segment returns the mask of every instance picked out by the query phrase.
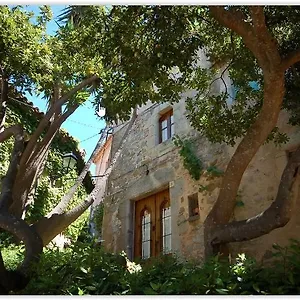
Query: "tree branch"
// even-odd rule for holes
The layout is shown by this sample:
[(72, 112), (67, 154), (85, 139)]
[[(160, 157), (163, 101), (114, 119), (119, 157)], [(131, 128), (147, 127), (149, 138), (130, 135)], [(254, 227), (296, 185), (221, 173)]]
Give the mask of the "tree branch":
[(249, 12), (250, 10), (253, 26), (253, 27), (255, 30), (256, 34), (262, 37), (265, 35), (269, 35), (268, 29), (267, 29), (265, 21), (265, 18), (263, 6), (249, 6)]
[(44, 217), (31, 226), (34, 228), (41, 238), (45, 247), (54, 237), (60, 233), (65, 229), (79, 217), (93, 202), (94, 198), (89, 195), (87, 199), (71, 210), (69, 212), (61, 214), (53, 214), (48, 218)]
[(292, 214), (294, 201), (298, 196), (298, 191), (293, 190), (293, 194), (292, 191), (293, 187), (298, 188), (297, 184), (294, 184), (298, 173), (298, 168), (300, 164), (300, 146), (292, 155), (287, 164), (282, 174), (282, 175), (276, 198), (272, 203), (268, 209), (254, 217), (246, 220), (231, 222), (232, 223), (217, 226), (213, 231), (212, 236), (212, 244), (214, 245), (235, 242), (250, 240), (269, 233), (274, 229), (285, 226), (289, 221)]
[(55, 208), (53, 208), (51, 212), (47, 215), (50, 216), (54, 214), (60, 214), (64, 212), (72, 198), (83, 181), (85, 177), (89, 170), (94, 158), (99, 151), (103, 145), (104, 138), (106, 137), (106, 130), (104, 129), (94, 150), (89, 159), (85, 165), (81, 173), (77, 179), (75, 183), (70, 189), (68, 192), (62, 199)]
[[(118, 146), (118, 149), (113, 158), (109, 168), (106, 171), (103, 177), (97, 183), (91, 194), (87, 198), (84, 202), (79, 205), (68, 212), (64, 213), (62, 211), (63, 207), (65, 209), (68, 204), (66, 200), (62, 203), (61, 203), (46, 217), (44, 217), (32, 225), (41, 237), (44, 245), (47, 245), (55, 236), (61, 232), (81, 215), (94, 201), (95, 197), (99, 197), (98, 193), (101, 190), (102, 184), (106, 181), (110, 174), (121, 152), (122, 146), (125, 140), (132, 128), (135, 121), (137, 117), (137, 109), (135, 108), (133, 112), (132, 117), (124, 134)], [(55, 211), (59, 211), (60, 213), (55, 213)], [(94, 151), (96, 155), (97, 152)]]
[(300, 49), (298, 49), (290, 53), (285, 57), (282, 59), (281, 68), (282, 66), (282, 71), (284, 71), (286, 70), (293, 65), (298, 62), (300, 62)]
[(24, 133), (22, 127), (19, 125), (14, 125), (6, 129), (0, 134), (0, 141), (2, 141), (10, 136), (14, 135), (15, 140), (13, 149), (11, 154), (11, 158), (10, 162), (9, 167), (3, 180), (1, 185), (0, 204), (0, 211), (7, 211), (9, 205), (13, 202), (12, 193), (17, 174), (21, 156), (24, 148)]
[(218, 6), (211, 6), (209, 8), (213, 16), (219, 23), (235, 32), (241, 36), (247, 48), (251, 51), (258, 61), (261, 68), (264, 69), (269, 70), (270, 66), (279, 65), (281, 62), (281, 58), (278, 51), (276, 40), (267, 29), (265, 22), (265, 17), (263, 11), (263, 7), (254, 6), (249, 8), (253, 23), (252, 27), (246, 20), (246, 16), (240, 11), (231, 8), (226, 10), (222, 7)]
[(250, 49), (255, 47), (255, 45), (250, 44), (257, 41), (255, 36), (253, 30), (252, 26), (249, 23), (245, 22), (246, 18), (247, 18), (244, 13), (235, 9), (225, 10), (224, 7), (218, 6), (209, 6), (209, 9), (214, 18), (221, 24), (226, 27), (230, 29), (242, 37), (246, 45), (252, 47), (248, 49)]
[[(262, 60), (265, 58), (268, 62), (269, 65), (274, 65), (278, 66), (281, 62), (281, 58), (278, 50), (278, 46), (277, 41), (272, 35), (268, 29), (266, 24), (264, 12), (264, 6), (249, 6), (249, 8), (251, 15), (254, 30), (255, 34), (258, 37), (259, 43), (255, 46), (260, 49), (260, 56)], [(261, 61), (260, 63), (262, 67), (266, 63)]]
[(8, 214), (0, 214), (0, 228), (1, 228), (11, 233), (15, 236), (20, 240), (24, 242), (26, 251), (24, 260), (18, 269), (20, 271), (23, 273), (26, 273), (32, 262), (36, 260), (41, 253), (43, 248), (42, 242), (39, 236), (24, 220), (20, 219)]
[(94, 75), (84, 80), (63, 96), (58, 99), (48, 111), (45, 115), (44, 117), (39, 124), (37, 128), (31, 137), (29, 142), (22, 156), (21, 163), (21, 164), (25, 164), (30, 156), (38, 140), (38, 139), (46, 127), (47, 127), (50, 120), (57, 110), (61, 108), (64, 103), (71, 97), (83, 88), (89, 85), (94, 81), (98, 79), (98, 75)]
[[(28, 159), (26, 166), (27, 172), (19, 172), (17, 176), (17, 180), (21, 185), (14, 188), (13, 193), (13, 197), (14, 201), (10, 207), (9, 210), (11, 213), (17, 216), (21, 216), (26, 203), (27, 197), (32, 188), (33, 185), (37, 178), (38, 174), (41, 173), (44, 166), (43, 162), (46, 157), (52, 141), (60, 127), (63, 122), (77, 109), (79, 105), (75, 104), (70, 108), (61, 116), (52, 123), (50, 125), (43, 139), (35, 148)], [(23, 177), (25, 173), (27, 176)]]
[(30, 161), (30, 163), (34, 160), (40, 155), (44, 152), (48, 150), (53, 139), (60, 128), (60, 127), (65, 120), (71, 115), (72, 115), (79, 106), (79, 104), (75, 104), (67, 110), (64, 114), (56, 118), (56, 119), (49, 127), (43, 139), (28, 158), (28, 161)]

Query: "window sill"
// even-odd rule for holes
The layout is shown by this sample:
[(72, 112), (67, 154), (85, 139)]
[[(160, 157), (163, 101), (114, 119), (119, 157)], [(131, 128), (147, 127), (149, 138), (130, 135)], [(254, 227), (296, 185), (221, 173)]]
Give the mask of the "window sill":
[(200, 217), (199, 215), (195, 215), (188, 218), (189, 223), (190, 222), (192, 222), (201, 218)]
[(156, 145), (156, 149), (158, 150), (160, 154), (164, 154), (164, 153), (169, 151), (170, 150), (175, 147), (174, 142), (173, 144), (172, 138), (169, 139), (163, 142)]

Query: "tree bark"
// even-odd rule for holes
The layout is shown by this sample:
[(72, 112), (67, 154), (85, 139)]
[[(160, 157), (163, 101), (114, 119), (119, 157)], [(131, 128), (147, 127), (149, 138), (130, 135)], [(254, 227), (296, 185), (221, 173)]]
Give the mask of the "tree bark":
[[(15, 215), (21, 217), (29, 194), (33, 187), (42, 166), (52, 141), (59, 129), (62, 123), (77, 109), (79, 105), (75, 104), (68, 109), (65, 113), (60, 116), (56, 116), (55, 120), (49, 125), (50, 119), (58, 112), (68, 99), (81, 89), (89, 85), (99, 77), (95, 75), (84, 80), (70, 91), (55, 101), (39, 124), (33, 135), (31, 137), (22, 155), (19, 169), (13, 193), (13, 202), (10, 208), (10, 212)], [(48, 125), (49, 127), (42, 141), (38, 143), (38, 140)]]
[(105, 128), (102, 132), (98, 142), (94, 150), (89, 159), (85, 165), (81, 173), (77, 179), (75, 183), (70, 189), (68, 192), (62, 199), (59, 203), (48, 215), (49, 217), (53, 214), (59, 214), (63, 213), (72, 199), (78, 188), (82, 183), (89, 170), (94, 158), (99, 151), (106, 136), (106, 132)]
[(35, 147), (38, 140), (40, 136), (48, 125), (50, 120), (52, 117), (57, 111), (59, 109), (65, 104), (67, 100), (78, 92), (78, 91), (94, 82), (98, 77), (94, 75), (84, 80), (79, 84), (67, 93), (58, 99), (48, 111), (45, 115), (43, 119), (42, 119), (34, 133), (31, 137), (29, 142), (22, 156), (21, 163), (22, 165), (25, 164), (31, 155), (32, 152)]
[(6, 113), (8, 96), (8, 79), (4, 71), (3, 73), (2, 71), (1, 88), (0, 107), (0, 134), (3, 130), (4, 132), (4, 128)]
[(252, 126), (249, 129), (237, 148), (228, 165), (224, 175), (219, 195), (217, 200), (207, 217), (204, 223), (205, 255), (207, 257), (219, 251), (220, 243), (212, 244), (213, 233), (218, 226), (228, 223), (231, 217), (235, 207), (235, 201), (238, 189), (243, 175), (250, 162), (261, 146), (265, 141), (272, 130), (276, 125), (281, 107), (285, 91), (284, 82), (284, 73), (281, 67), (281, 59), (274, 39), (268, 31), (266, 27), (262, 8), (258, 7), (253, 7), (250, 9), (253, 26), (248, 25), (241, 16), (218, 7), (210, 8), (214, 17), (223, 25), (233, 30), (242, 36), (244, 43), (253, 53), (263, 71), (264, 79), (264, 100), (261, 110)]
[(16, 178), (21, 156), (24, 146), (24, 135), (23, 130), (20, 125), (15, 125), (6, 129), (0, 133), (0, 142), (2, 142), (13, 135), (15, 139), (14, 147), (11, 156), (9, 167), (5, 177), (2, 182), (0, 198), (0, 228), (9, 232), (16, 236), (19, 240), (24, 242), (26, 251), (22, 265), (15, 271), (7, 271), (4, 265), (2, 256), (0, 253), (0, 289), (1, 293), (7, 293), (12, 290), (16, 290), (24, 288), (23, 284), (20, 284), (21, 281), (26, 282), (26, 276), (33, 262), (39, 259), (39, 256), (42, 251), (42, 241), (36, 232), (28, 226), (26, 222), (8, 213), (8, 209), (9, 205), (12, 201), (12, 189)]
[(232, 222), (228, 224), (219, 225), (212, 231), (212, 244), (217, 245), (232, 242), (246, 241), (269, 233), (274, 229), (285, 226), (289, 221), (291, 217), (296, 199), (298, 196), (298, 190), (299, 180), (298, 169), (300, 165), (300, 146), (290, 157), (282, 175), (276, 198), (272, 203), (268, 209), (254, 217), (245, 220)]
[(43, 245), (45, 246), (56, 236), (62, 232), (80, 216), (81, 216), (88, 207), (93, 203), (94, 199), (91, 193), (86, 200), (71, 210), (65, 213), (58, 214), (54, 214), (49, 217), (42, 217), (39, 221), (32, 225), (32, 227), (39, 235), (42, 240)]
[(20, 161), (21, 156), (24, 148), (24, 135), (22, 127), (19, 125), (14, 125), (0, 133), (0, 143), (2, 142), (14, 134), (15, 141), (11, 156), (9, 167), (5, 176), (2, 181), (0, 199), (0, 211), (7, 211), (8, 207), (14, 201), (12, 196), (13, 192), (13, 187), (15, 183)]
[(6, 213), (0, 213), (0, 228), (1, 228), (11, 233), (24, 243), (26, 251), (25, 253), (25, 257), (21, 265), (14, 271), (8, 271), (4, 266), (2, 256), (0, 254), (2, 263), (0, 263), (0, 284), (3, 292), (16, 291), (22, 289), (26, 286), (27, 282), (27, 278), (30, 272), (30, 269), (34, 263), (38, 262), (41, 253), (43, 249), (42, 241), (38, 234), (36, 233), (34, 229), (29, 227), (27, 223), (21, 219)]
[[(57, 207), (49, 214), (32, 225), (33, 227), (43, 240), (43, 246), (47, 245), (56, 235), (60, 233), (65, 229), (81, 215), (94, 201), (96, 196), (99, 197), (99, 196), (103, 198), (104, 195), (99, 195), (99, 191), (102, 190), (100, 184), (106, 181), (114, 166), (120, 154), (125, 140), (132, 128), (137, 116), (135, 108), (131, 119), (121, 141), (109, 167), (106, 171), (103, 177), (97, 183), (91, 194), (87, 198), (84, 202), (80, 204), (76, 207), (68, 212), (63, 212), (62, 210), (63, 206), (66, 210), (66, 202), (63, 198), (63, 203), (59, 203)], [(94, 150), (89, 161), (94, 158), (97, 153), (98, 152)], [(96, 146), (97, 149), (99, 147), (99, 143)], [(74, 192), (73, 189), (70, 194)], [(59, 211), (60, 213), (55, 212)], [(73, 187), (77, 185), (75, 184)]]

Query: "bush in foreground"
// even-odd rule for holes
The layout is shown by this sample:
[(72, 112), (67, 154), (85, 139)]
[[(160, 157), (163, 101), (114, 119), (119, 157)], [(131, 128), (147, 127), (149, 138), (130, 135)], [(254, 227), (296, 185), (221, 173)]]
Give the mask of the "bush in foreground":
[[(241, 253), (232, 264), (223, 259), (216, 257), (201, 265), (194, 262), (185, 262), (172, 255), (161, 256), (137, 263), (129, 261), (124, 253), (116, 254), (107, 253), (100, 247), (94, 247), (88, 243), (76, 242), (70, 247), (61, 251), (57, 249), (48, 249), (43, 253), (41, 261), (36, 267), (36, 273), (22, 294), (60, 295), (137, 294), (225, 294), (300, 294), (300, 242), (293, 240), (288, 248), (284, 248), (274, 245), (273, 254), (273, 260), (266, 266), (260, 264)], [(15, 249), (14, 259), (7, 260), (8, 265), (12, 262), (15, 266), (18, 256), (17, 252), (22, 250)]]

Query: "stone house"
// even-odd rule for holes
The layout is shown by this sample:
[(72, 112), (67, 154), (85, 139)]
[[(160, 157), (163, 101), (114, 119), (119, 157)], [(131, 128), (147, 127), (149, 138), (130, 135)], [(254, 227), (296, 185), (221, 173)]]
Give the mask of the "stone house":
[[(191, 257), (200, 259), (204, 256), (203, 223), (207, 215), (218, 195), (222, 177), (212, 178), (209, 172), (204, 172), (198, 181), (194, 180), (183, 166), (182, 160), (171, 138), (175, 134), (181, 137), (193, 139), (197, 153), (206, 167), (213, 166), (224, 171), (235, 148), (222, 144), (212, 144), (191, 127), (186, 117), (185, 94), (179, 102), (174, 104), (148, 104), (138, 109), (137, 116), (129, 135), (125, 138), (121, 153), (108, 179), (104, 204), (103, 237), (105, 249), (115, 252), (124, 250), (129, 258), (154, 256), (160, 253), (174, 252), (186, 258)], [(277, 147), (272, 143), (264, 144), (251, 162), (243, 177), (238, 194), (237, 205), (232, 219), (241, 220), (258, 214), (268, 207), (276, 195), (281, 175), (287, 161), (287, 153), (300, 144), (300, 133), (298, 128), (287, 125), (288, 114), (282, 110), (278, 124), (279, 128), (290, 136), (290, 143)], [(283, 228), (279, 228), (264, 236), (245, 242), (230, 244), (232, 254), (244, 252), (259, 259), (267, 258), (273, 243), (287, 245), (290, 238), (300, 238), (299, 200), (291, 221)], [(128, 122), (116, 127), (112, 138), (108, 139), (95, 159), (98, 175), (103, 173), (124, 134)]]

